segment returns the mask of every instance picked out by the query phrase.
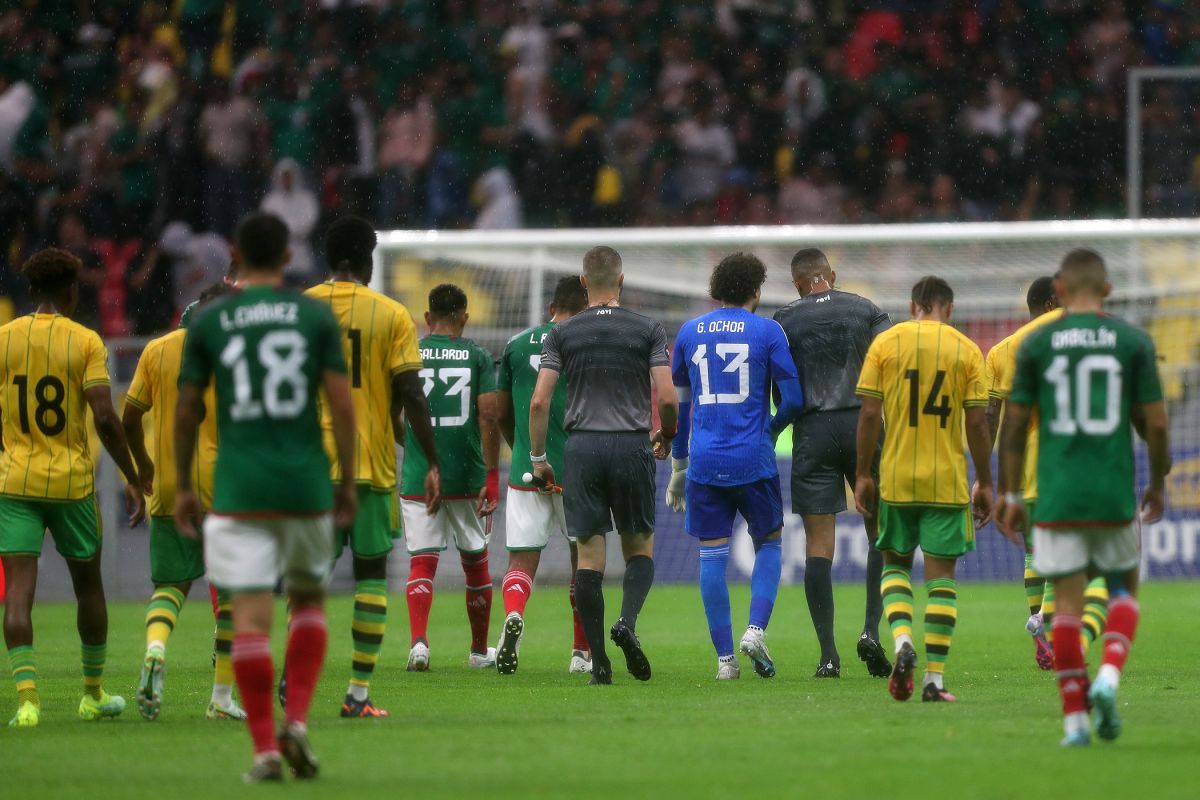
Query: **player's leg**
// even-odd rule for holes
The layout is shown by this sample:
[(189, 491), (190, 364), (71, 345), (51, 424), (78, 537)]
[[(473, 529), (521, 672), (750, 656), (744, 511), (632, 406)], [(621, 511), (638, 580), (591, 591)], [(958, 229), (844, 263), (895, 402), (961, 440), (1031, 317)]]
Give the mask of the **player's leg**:
[(636, 634), (636, 624), (653, 583), (654, 571), (653, 551), (654, 535), (651, 531), (620, 534), (622, 553), (625, 560), (625, 573), (620, 617), (610, 630), (610, 638), (624, 653), (628, 670), (635, 679), (643, 681), (649, 680), (652, 673), (649, 661)]
[(1102, 661), (1090, 690), (1089, 698), (1096, 713), (1096, 732), (1102, 739), (1111, 740), (1117, 738), (1121, 729), (1116, 697), (1121, 675), (1133, 643), (1140, 618), (1140, 609), (1136, 596), (1138, 584), (1138, 555), (1136, 531), (1131, 524), (1117, 529), (1101, 531), (1099, 537), (1088, 541), (1092, 548), (1092, 562), (1095, 568), (1105, 574), (1109, 596), (1107, 627), (1101, 638), (1103, 645)]
[(451, 501), (449, 509), (443, 508), (439, 515), (449, 512), (447, 520), (453, 530), (451, 534), (458, 550), (465, 579), (465, 604), (471, 632), (471, 641), (467, 664), (472, 668), (485, 669), (496, 667), (496, 650), (488, 645), (490, 620), (493, 597), (493, 588), (489, 565), (488, 549), (489, 535), (486, 521), (475, 513), (473, 501)]
[(945, 690), (944, 673), (957, 621), (957, 586), (955, 574), (956, 559), (974, 549), (975, 526), (970, 509), (964, 506), (958, 509), (935, 507), (921, 507), (917, 509), (921, 550), (925, 557), (925, 569), (927, 600), (925, 619), (926, 666), (922, 701), (953, 701), (957, 698)]
[(740, 669), (734, 649), (727, 572), (730, 550), (729, 543), (738, 506), (735, 487), (712, 486), (687, 480), (685, 486), (686, 505), (684, 527), (686, 532), (699, 540), (699, 588), (710, 635), (718, 660), (716, 678), (720, 680), (735, 679), (740, 676)]
[[(883, 556), (876, 544), (878, 536), (878, 518), (874, 516), (863, 517), (864, 528), (868, 543), (867, 558), (864, 581), (865, 596), (863, 629), (856, 644), (856, 652), (871, 676), (885, 678), (890, 675), (892, 666), (879, 639), (879, 626), (883, 611), (880, 589), (883, 566)], [(842, 454), (840, 465), (843, 479), (853, 491), (857, 466), (857, 411), (851, 412), (839, 413), (839, 449)], [(882, 447), (881, 442), (875, 453), (872, 469), (874, 479), (879, 485), (879, 469)]]
[(750, 658), (757, 674), (764, 678), (774, 677), (776, 670), (765, 641), (767, 628), (771, 619), (781, 577), (783, 512), (782, 500), (778, 475), (740, 488), (737, 493), (738, 510), (747, 523), (748, 531), (754, 543), (755, 560), (751, 576), (751, 596), (747, 628), (740, 642), (740, 650)]
[(1026, 623), (1026, 630), (1034, 639), (1034, 651), (1036, 664), (1043, 670), (1053, 670), (1053, 654), (1048, 634), (1052, 624), (1054, 603), (1053, 585), (1037, 572), (1033, 565), (1033, 554), (1032, 523), (1036, 510), (1036, 501), (1027, 501), (1026, 527), (1024, 532), (1025, 544), (1024, 581), (1025, 592), (1029, 609), (1029, 616)]
[(614, 447), (609, 450), (607, 467), (608, 499), (614, 525), (620, 536), (622, 552), (625, 562), (621, 616), (610, 630), (610, 638), (624, 653), (629, 672), (638, 680), (650, 680), (651, 668), (636, 632), (637, 622), (653, 583), (655, 569), (653, 554), (656, 501), (656, 465), (648, 438), (638, 432), (613, 438)]
[(17, 713), (8, 724), (15, 727), (34, 727), (39, 723), (40, 699), (37, 687), (37, 673), (33, 644), (32, 609), (38, 573), (38, 555), (21, 555), (5, 552), (2, 560), (6, 583), (6, 593), (3, 625), (9, 665), (17, 693)]
[(881, 500), (878, 507), (879, 537), (876, 544), (883, 554), (883, 568), (881, 578), (881, 595), (883, 608), (893, 639), (895, 657), (888, 684), (889, 692), (896, 700), (906, 701), (913, 693), (913, 677), (917, 661), (913, 640), (913, 595), (911, 574), (914, 552), (919, 543), (919, 518), (911, 507), (895, 507)]
[(340, 710), (342, 717), (387, 717), (389, 712), (374, 705), (369, 698), (370, 681), (380, 656), (386, 625), (388, 605), (387, 561), (399, 532), (398, 510), (393, 492), (374, 491), (362, 485), (358, 490), (359, 508), (349, 532), (355, 590), (351, 630), (352, 645), (350, 682)]
[(440, 554), (446, 547), (448, 525), (445, 514), (441, 512), (432, 517), (427, 514), (423, 501), (406, 500), (402, 498), (400, 502), (406, 546), (410, 557), (410, 564), (406, 587), (406, 599), (411, 635), (410, 650), (406, 670), (411, 671), (428, 671), (430, 662), (430, 654), (427, 635), (428, 622), (434, 594), (434, 582)]
[(518, 670), (520, 644), (523, 638), (525, 626), (524, 616), (526, 606), (532, 594), (536, 572), (539, 565), (541, 552), (548, 542), (553, 513), (552, 497), (535, 492), (518, 490), (510, 487), (506, 499), (506, 548), (508, 552), (508, 563), (502, 582), (502, 594), (505, 616), (500, 639), (496, 649), (496, 664), (499, 674), (513, 674)]
[(157, 718), (162, 704), (167, 643), (176, 624), (193, 581), (204, 574), (204, 566), (202, 544), (179, 535), (172, 519), (164, 517), (151, 517), (150, 522), (150, 555), (151, 577), (155, 588), (145, 614), (146, 634), (146, 647), (137, 692), (138, 708), (144, 719), (151, 720)]
[(576, 540), (568, 535), (571, 571), (568, 598), (572, 614), (573, 626), (573, 638), (571, 659), (569, 663), (569, 672), (573, 674), (591, 673), (591, 655), (586, 635), (576, 601), (576, 574), (578, 567), (578, 546)]
[(802, 518), (804, 524), (806, 553), (804, 582), (806, 599), (820, 649), (820, 658), (815, 677), (840, 677), (840, 657), (837, 651), (834, 633), (834, 606), (832, 580), (832, 562), (834, 554), (835, 530), (835, 516), (831, 514), (805, 514)]
[(1092, 643), (1101, 637), (1105, 629), (1107, 619), (1109, 599), (1108, 585), (1106, 579), (1103, 575), (1098, 575), (1090, 580), (1084, 594), (1084, 608), (1081, 617), (1083, 627), (1081, 642), (1085, 652)]
[(232, 597), (229, 592), (216, 589), (210, 582), (211, 596), (215, 598), (216, 608), (216, 620), (214, 632), (213, 687), (206, 715), (207, 719), (235, 720), (240, 721), (246, 719), (245, 711), (237, 705), (233, 698), (233, 688), (235, 680), (232, 659), (232, 648), (234, 635), (233, 626)]
[[(578, 564), (575, 577), (577, 606), (592, 657), (592, 685), (611, 684), (611, 664), (606, 652), (604, 629), (604, 610), (603, 579), (606, 562), (606, 538), (604, 534), (577, 535)], [(572, 517), (571, 503), (568, 498), (567, 509), (569, 524)], [(581, 530), (573, 526), (574, 531)]]
[(804, 582), (806, 599), (821, 653), (815, 677), (839, 677), (840, 661), (834, 636), (834, 605), (832, 581), (832, 563), (835, 547), (835, 515), (846, 508), (842, 463), (843, 455), (838, 446), (840, 421), (837, 414), (820, 413), (805, 416), (797, 422), (794, 431), (792, 490), (793, 512), (801, 515), (804, 526), (806, 555)]

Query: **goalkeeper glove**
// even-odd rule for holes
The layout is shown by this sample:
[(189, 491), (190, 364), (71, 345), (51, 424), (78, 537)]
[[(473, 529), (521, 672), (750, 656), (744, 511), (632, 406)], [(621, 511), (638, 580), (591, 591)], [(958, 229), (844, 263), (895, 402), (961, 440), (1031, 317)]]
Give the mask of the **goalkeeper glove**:
[(686, 508), (685, 492), (686, 474), (690, 459), (686, 457), (681, 459), (672, 458), (672, 472), (666, 493), (665, 500), (666, 504), (676, 512), (683, 512)]

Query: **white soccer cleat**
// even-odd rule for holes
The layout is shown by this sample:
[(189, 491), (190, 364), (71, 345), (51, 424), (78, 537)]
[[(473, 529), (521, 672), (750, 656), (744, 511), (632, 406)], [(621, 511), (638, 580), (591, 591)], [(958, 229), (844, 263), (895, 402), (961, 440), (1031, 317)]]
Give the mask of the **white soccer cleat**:
[(749, 626), (741, 639), (740, 646), (741, 652), (750, 658), (757, 674), (764, 678), (774, 677), (776, 673), (775, 667), (765, 643), (765, 631), (757, 627)]
[(720, 658), (718, 669), (716, 676), (716, 680), (732, 680), (740, 678), (740, 666), (735, 656), (731, 656), (724, 658)]
[(406, 670), (410, 672), (421, 672), (428, 671), (430, 662), (430, 650), (427, 644), (422, 642), (418, 642), (411, 647), (407, 663)]
[(486, 654), (469, 653), (468, 666), (473, 669), (494, 669), (496, 666), (497, 649), (493, 647), (489, 647)]
[(1025, 627), (1028, 633), (1034, 637), (1040, 637), (1044, 636), (1044, 625), (1042, 612), (1039, 612), (1031, 615), (1028, 619)]
[(574, 674), (590, 674), (592, 671), (592, 663), (589, 655), (586, 651), (580, 650), (573, 650), (569, 666), (569, 673)]

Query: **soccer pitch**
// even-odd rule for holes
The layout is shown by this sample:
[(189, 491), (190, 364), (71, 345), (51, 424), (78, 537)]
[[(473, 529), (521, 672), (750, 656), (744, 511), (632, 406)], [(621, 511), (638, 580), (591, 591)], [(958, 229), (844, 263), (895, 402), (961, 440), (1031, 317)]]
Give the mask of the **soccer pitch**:
[[(610, 797), (1017, 798), (1086, 796), (1196, 798), (1194, 767), (1200, 744), (1195, 664), (1200, 660), (1200, 641), (1190, 633), (1200, 615), (1200, 593), (1194, 583), (1149, 584), (1142, 594), (1143, 621), (1121, 690), (1125, 733), (1115, 745), (1096, 741), (1089, 750), (1060, 751), (1059, 701), (1052, 676), (1034, 665), (1021, 585), (960, 584), (960, 620), (947, 671), (947, 686), (961, 698), (958, 704), (895, 703), (887, 694), (885, 680), (869, 678), (853, 653), (863, 603), (859, 586), (837, 587), (841, 680), (811, 679), (818, 655), (801, 586), (782, 589), (768, 639), (780, 673), (774, 680), (758, 679), (745, 658), (741, 680), (720, 683), (696, 587), (655, 587), (638, 628), (655, 673), (646, 685), (629, 677), (615, 648), (615, 686), (587, 687), (587, 676), (568, 675), (570, 620), (565, 587), (539, 588), (529, 605), (520, 671), (512, 678), (466, 668), (468, 633), (461, 591), (439, 590), (430, 622), (432, 669), (423, 675), (404, 672), (408, 640), (403, 594), (394, 594), (383, 657), (372, 687), (372, 699), (393, 713), (385, 720), (341, 720), (336, 715), (348, 678), (351, 598), (337, 597), (330, 607), (331, 647), (311, 718), (312, 740), (323, 766), (315, 783), (290, 782), (285, 791), (294, 797)], [(43, 710), (41, 727), (23, 732), (0, 726), (0, 796), (7, 798), (151, 798), (155, 800), (276, 795), (276, 786), (243, 787), (239, 777), (252, 758), (244, 725), (203, 720), (210, 684), (211, 615), (206, 595), (196, 591), (169, 644), (165, 703), (159, 721), (146, 724), (137, 714), (134, 691), (143, 645), (141, 605), (112, 604), (106, 687), (130, 701), (123, 719), (86, 724), (74, 717), (80, 689), (73, 605), (48, 603), (34, 608)], [(745, 619), (749, 590), (738, 586), (733, 592), (734, 620)], [(619, 604), (619, 588), (607, 596), (610, 622)], [(498, 633), (502, 616), (498, 591), (492, 629)], [(10, 687), (2, 710), (7, 719), (15, 705)]]

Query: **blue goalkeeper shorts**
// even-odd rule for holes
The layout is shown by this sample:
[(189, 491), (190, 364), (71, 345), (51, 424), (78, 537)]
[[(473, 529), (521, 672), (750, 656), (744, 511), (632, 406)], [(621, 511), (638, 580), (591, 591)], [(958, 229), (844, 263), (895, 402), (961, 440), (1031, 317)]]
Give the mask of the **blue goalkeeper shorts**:
[(759, 539), (780, 529), (783, 523), (783, 509), (779, 477), (778, 475), (746, 484), (731, 486), (716, 486), (687, 480), (685, 491), (686, 504), (685, 527), (688, 534), (701, 540), (719, 539), (732, 536), (736, 516), (740, 514), (746, 522), (751, 538)]

